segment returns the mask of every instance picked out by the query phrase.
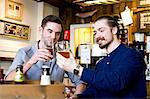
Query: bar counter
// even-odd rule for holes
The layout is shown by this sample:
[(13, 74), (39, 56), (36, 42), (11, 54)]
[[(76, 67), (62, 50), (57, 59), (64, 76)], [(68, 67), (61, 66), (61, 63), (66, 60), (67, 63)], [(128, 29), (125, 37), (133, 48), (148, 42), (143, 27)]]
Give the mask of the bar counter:
[(63, 99), (65, 98), (64, 91), (65, 86), (63, 84), (56, 82), (50, 85), (45, 86), (41, 86), (39, 81), (26, 81), (22, 84), (16, 84), (12, 81), (5, 81), (5, 82), (0, 84), (0, 99)]
[(147, 92), (147, 98), (149, 99), (150, 97), (150, 80), (146, 80)]

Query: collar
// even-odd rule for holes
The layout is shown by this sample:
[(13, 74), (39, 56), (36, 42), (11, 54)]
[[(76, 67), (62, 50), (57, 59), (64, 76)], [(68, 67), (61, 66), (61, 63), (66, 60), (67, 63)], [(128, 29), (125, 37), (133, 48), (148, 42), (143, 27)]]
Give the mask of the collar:
[(39, 44), (40, 40), (38, 41), (37, 41), (33, 47), (33, 51), (36, 52), (36, 50), (40, 49), (39, 48)]
[(40, 41), (40, 39), (37, 43), (37, 49), (40, 49), (39, 45)]
[(112, 53), (107, 54), (107, 56), (111, 56), (118, 52), (120, 50), (121, 50), (124, 45), (124, 44), (121, 43), (116, 49), (111, 52)]

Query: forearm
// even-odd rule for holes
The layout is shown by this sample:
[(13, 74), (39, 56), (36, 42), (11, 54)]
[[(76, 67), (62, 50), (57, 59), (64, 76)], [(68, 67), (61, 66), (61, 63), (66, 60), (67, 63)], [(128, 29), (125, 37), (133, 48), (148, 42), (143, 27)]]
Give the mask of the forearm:
[(33, 64), (29, 61), (23, 65), (23, 72), (24, 74), (30, 69)]
[(12, 72), (10, 72), (6, 78), (6, 80), (13, 80), (15, 76), (16, 73), (14, 69)]
[[(25, 74), (31, 67), (32, 65), (29, 61), (23, 65), (23, 74)], [(6, 80), (13, 80), (15, 76), (16, 72), (15, 70), (14, 70), (10, 72), (6, 78)]]

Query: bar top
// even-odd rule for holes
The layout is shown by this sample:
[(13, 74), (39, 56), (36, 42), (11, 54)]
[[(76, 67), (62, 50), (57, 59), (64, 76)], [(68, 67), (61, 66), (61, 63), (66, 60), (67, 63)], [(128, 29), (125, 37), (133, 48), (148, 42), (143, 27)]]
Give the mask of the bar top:
[(64, 92), (65, 86), (63, 84), (56, 82), (54, 82), (54, 84), (43, 86), (40, 85), (40, 81), (26, 81), (22, 84), (15, 84), (14, 81), (6, 81), (2, 84), (0, 84), (0, 97), (3, 99), (13, 99), (17, 98), (22, 99), (64, 99), (65, 97)]

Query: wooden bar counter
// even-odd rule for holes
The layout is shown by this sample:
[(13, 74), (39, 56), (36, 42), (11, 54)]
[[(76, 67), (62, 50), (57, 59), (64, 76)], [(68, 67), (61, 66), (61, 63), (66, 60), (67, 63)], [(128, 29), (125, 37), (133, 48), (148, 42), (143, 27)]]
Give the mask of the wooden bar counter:
[(2, 84), (0, 84), (0, 99), (64, 99), (65, 95), (64, 97), (64, 90), (65, 86), (64, 85), (59, 83), (55, 83), (50, 85), (45, 86), (41, 86), (39, 81), (27, 81), (22, 84), (16, 84), (13, 82), (5, 82)]
[(150, 80), (148, 80), (146, 81), (147, 93), (147, 98), (150, 99)]

